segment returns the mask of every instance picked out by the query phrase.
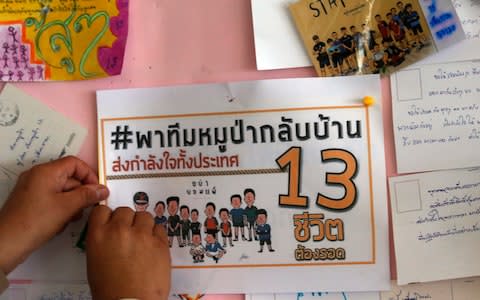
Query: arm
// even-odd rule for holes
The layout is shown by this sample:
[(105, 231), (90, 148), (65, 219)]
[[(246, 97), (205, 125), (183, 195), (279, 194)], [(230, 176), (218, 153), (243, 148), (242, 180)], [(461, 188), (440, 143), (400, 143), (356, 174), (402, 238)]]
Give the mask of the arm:
[(95, 174), (85, 162), (73, 157), (67, 157), (56, 161), (34, 167), (30, 170), (21, 174), (14, 189), (0, 212), (0, 269), (3, 273), (8, 275), (34, 251), (52, 238), (58, 233), (76, 216), (82, 213), (83, 209), (93, 205), (107, 198), (109, 193), (107, 188), (98, 184), (98, 180)]

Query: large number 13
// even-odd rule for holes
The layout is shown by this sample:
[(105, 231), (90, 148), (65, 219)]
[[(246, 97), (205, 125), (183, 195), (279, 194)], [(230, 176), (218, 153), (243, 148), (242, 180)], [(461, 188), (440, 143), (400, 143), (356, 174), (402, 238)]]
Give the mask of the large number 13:
[[(345, 190), (344, 196), (339, 199), (334, 199), (324, 195), (319, 192), (317, 196), (317, 205), (328, 209), (337, 210), (343, 210), (348, 209), (355, 204), (357, 196), (357, 190), (353, 179), (357, 173), (358, 167), (357, 161), (354, 155), (347, 150), (339, 149), (329, 149), (321, 151), (321, 156), (322, 162), (326, 162), (334, 160), (343, 162), (346, 165), (344, 171), (340, 173), (326, 173), (326, 184), (337, 185), (342, 186)], [(279, 205), (284, 206), (302, 207), (304, 208), (308, 207), (308, 196), (301, 196), (299, 192), (300, 188), (301, 164), (302, 152), (300, 147), (292, 147), (276, 159), (277, 164), (283, 169), (289, 166), (289, 180), (288, 195), (279, 195)]]

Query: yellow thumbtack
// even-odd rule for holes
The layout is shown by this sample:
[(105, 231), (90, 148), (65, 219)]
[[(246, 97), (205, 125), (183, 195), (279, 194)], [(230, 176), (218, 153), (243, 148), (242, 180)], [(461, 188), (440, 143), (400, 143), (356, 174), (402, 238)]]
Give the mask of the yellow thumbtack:
[(365, 106), (370, 106), (375, 104), (375, 99), (373, 97), (369, 96), (365, 96), (363, 99), (363, 102)]

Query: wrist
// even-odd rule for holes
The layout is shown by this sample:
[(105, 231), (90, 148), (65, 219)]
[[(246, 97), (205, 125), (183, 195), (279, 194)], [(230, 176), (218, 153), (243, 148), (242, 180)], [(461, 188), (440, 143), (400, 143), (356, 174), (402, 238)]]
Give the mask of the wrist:
[(0, 269), (6, 276), (10, 273), (20, 264), (25, 260), (28, 255), (28, 247), (25, 247), (25, 242), (23, 241), (22, 234), (16, 233), (13, 232), (11, 226), (8, 225), (7, 222), (0, 222)]

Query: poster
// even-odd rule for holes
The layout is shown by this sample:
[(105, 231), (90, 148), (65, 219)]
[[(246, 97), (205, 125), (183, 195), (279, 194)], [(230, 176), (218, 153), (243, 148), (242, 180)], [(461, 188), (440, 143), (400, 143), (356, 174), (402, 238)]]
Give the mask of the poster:
[(128, 0), (102, 0), (98, 1), (88, 0), (16, 0), (16, 1), (0, 1), (0, 81), (37, 81), (60, 80), (80, 80), (98, 78), (121, 74), (128, 30)]
[(380, 101), (370, 106), (364, 105), (363, 98), (368, 95), (380, 100), (380, 83), (377, 75), (359, 78), (343, 79), (292, 79), (98, 92), (97, 97), (100, 181), (109, 187), (111, 194), (106, 204), (112, 207), (127, 206), (138, 211), (148, 211), (168, 230), (173, 266), (172, 293), (260, 293), (308, 291), (365, 291), (389, 289), (389, 275), (386, 188), (383, 135)]

